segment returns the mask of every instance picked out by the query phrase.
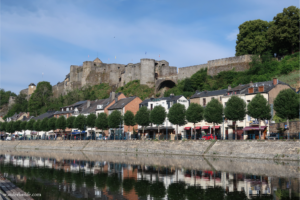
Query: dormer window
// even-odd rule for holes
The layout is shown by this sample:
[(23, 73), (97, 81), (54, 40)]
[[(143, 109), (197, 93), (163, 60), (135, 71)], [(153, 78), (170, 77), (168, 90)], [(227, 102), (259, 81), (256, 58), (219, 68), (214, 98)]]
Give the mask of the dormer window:
[(60, 110), (63, 111), (63, 108)]
[(66, 108), (66, 111), (69, 111), (69, 108)]
[(264, 92), (264, 86), (259, 86), (258, 88), (259, 92)]

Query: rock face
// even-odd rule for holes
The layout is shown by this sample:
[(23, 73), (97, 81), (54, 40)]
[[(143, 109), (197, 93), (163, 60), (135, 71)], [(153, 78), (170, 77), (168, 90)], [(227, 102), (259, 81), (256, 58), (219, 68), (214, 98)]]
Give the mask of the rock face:
[(262, 159), (287, 160), (300, 160), (300, 141), (242, 141), (218, 141), (214, 142), (208, 141), (112, 141), (50, 141), (38, 140), (36, 141), (0, 141), (0, 149), (35, 150), (57, 150), (75, 152), (79, 151), (88, 152), (132, 153), (171, 155), (195, 156), (216, 157), (241, 158)]

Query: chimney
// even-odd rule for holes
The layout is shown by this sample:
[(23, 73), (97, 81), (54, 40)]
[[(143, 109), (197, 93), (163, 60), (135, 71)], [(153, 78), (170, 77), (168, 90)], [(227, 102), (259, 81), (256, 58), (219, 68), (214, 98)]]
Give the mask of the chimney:
[(262, 85), (258, 87), (259, 92), (264, 92), (264, 85)]
[(231, 85), (228, 85), (228, 90), (231, 90)]
[(91, 107), (90, 106), (90, 100), (87, 100), (87, 108)]
[(274, 86), (278, 84), (278, 79), (277, 78), (273, 78), (273, 84)]
[(253, 87), (254, 85), (252, 81), (251, 81), (249, 85), (251, 86), (249, 87)]
[(111, 92), (110, 96), (110, 100), (113, 101), (115, 98), (115, 92)]

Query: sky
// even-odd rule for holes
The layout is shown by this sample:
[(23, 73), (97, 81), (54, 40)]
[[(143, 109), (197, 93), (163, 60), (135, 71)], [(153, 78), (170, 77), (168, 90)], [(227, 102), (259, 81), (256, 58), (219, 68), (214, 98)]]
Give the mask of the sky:
[(27, 88), (30, 83), (37, 83), (41, 81), (47, 81), (54, 85), (64, 80), (69, 71), (71, 65), (81, 65), (85, 61), (92, 61), (97, 57), (105, 63), (118, 63), (122, 64), (137, 63), (143, 58), (169, 61), (170, 66), (181, 67), (203, 64), (210, 60), (235, 56), (236, 37), (239, 25), (246, 21), (259, 19), (271, 21), (276, 14), (282, 12), (283, 8), (293, 5), (299, 7), (299, 0), (212, 0), (208, 1), (200, 0), (46, 0), (0, 0), (0, 88), (12, 91), (19, 95), (20, 90)]

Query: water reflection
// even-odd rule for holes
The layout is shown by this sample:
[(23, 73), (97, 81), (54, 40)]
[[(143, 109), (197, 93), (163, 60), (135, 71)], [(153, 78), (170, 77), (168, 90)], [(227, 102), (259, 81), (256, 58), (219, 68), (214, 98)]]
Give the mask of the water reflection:
[(213, 171), (209, 169), (198, 170), (168, 167), (140, 165), (131, 165), (101, 161), (96, 162), (92, 161), (68, 160), (69, 159), (59, 160), (49, 158), (0, 155), (0, 172), (9, 179), (26, 192), (43, 194), (40, 199), (72, 199), (76, 198), (107, 199), (128, 199), (132, 200), (145, 199), (156, 200), (160, 199), (179, 200), (215, 199), (218, 200), (236, 199), (240, 200), (247, 199), (273, 199), (299, 199), (299, 179), (295, 178), (284, 178), (252, 175), (237, 173), (230, 173), (223, 171)]

